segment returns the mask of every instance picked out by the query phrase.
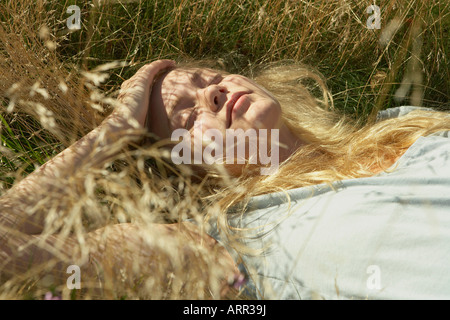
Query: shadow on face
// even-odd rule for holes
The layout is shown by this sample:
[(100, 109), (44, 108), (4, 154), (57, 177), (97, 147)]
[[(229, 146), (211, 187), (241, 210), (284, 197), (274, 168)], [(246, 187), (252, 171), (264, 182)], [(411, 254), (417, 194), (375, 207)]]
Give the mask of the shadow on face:
[[(150, 101), (149, 124), (149, 129), (160, 138), (170, 140), (172, 148), (171, 153), (176, 155), (175, 164), (181, 158), (183, 164), (224, 164), (227, 171), (233, 175), (240, 175), (244, 168), (253, 168), (257, 166), (278, 163), (278, 133), (281, 121), (281, 108), (278, 102), (271, 94), (248, 78), (238, 75), (228, 74), (218, 70), (197, 68), (176, 68), (167, 71), (157, 78), (153, 87)], [(180, 143), (174, 146), (173, 141)], [(276, 140), (272, 139), (276, 132)], [(263, 155), (265, 161), (260, 161)], [(261, 148), (262, 140), (265, 145)], [(265, 154), (260, 153), (265, 149)]]

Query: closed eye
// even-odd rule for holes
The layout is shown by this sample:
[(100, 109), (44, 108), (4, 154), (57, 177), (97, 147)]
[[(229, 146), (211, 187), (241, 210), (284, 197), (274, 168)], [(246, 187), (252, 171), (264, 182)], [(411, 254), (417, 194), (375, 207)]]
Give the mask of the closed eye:
[(187, 130), (193, 127), (192, 123), (197, 117), (197, 107), (193, 107), (191, 112), (190, 112), (185, 124), (184, 128)]
[(216, 84), (220, 83), (221, 82), (223, 78), (221, 74), (217, 74), (210, 82), (209, 85)]

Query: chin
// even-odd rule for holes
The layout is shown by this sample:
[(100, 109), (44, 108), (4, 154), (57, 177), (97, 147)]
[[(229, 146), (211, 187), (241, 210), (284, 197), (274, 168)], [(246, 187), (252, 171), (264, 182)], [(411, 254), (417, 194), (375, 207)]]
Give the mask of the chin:
[(279, 104), (272, 101), (269, 103), (256, 103), (250, 107), (246, 114), (248, 123), (252, 128), (257, 129), (279, 129), (280, 122), (281, 116), (281, 108)]

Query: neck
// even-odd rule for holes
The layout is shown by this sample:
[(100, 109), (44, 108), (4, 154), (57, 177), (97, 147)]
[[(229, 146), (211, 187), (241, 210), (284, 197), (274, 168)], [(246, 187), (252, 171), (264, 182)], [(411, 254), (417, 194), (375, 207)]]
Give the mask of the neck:
[(282, 124), (279, 130), (279, 143), (280, 141), (279, 155), (280, 159), (278, 160), (281, 162), (285, 161), (288, 158), (299, 148), (307, 144), (307, 142), (302, 140), (292, 133), (286, 125)]

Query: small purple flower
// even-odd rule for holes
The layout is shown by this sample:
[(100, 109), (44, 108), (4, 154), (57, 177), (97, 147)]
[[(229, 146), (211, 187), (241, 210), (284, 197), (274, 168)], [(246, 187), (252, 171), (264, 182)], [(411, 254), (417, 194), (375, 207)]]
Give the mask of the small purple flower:
[(234, 279), (233, 286), (235, 289), (238, 289), (244, 285), (247, 281), (244, 275), (240, 274), (236, 275), (235, 275)]
[(47, 292), (45, 295), (44, 300), (61, 300), (61, 297), (55, 296), (53, 296), (52, 292)]

